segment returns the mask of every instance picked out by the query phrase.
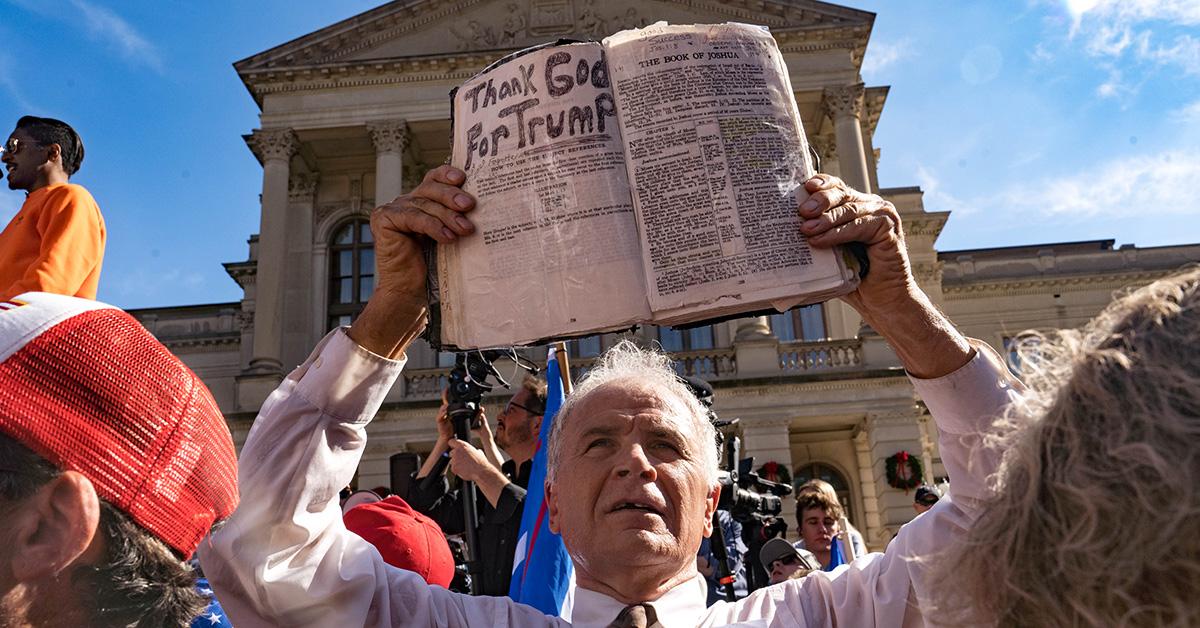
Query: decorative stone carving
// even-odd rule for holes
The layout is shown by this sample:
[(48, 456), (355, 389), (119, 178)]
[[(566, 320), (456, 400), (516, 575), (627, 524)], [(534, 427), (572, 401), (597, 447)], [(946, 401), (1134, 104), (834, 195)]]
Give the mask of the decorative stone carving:
[(311, 202), (314, 197), (319, 180), (319, 173), (297, 173), (292, 176), (289, 181), (289, 201), (293, 203), (300, 203)]
[(863, 98), (865, 91), (865, 85), (859, 82), (858, 84), (824, 88), (822, 103), (827, 115), (834, 120), (847, 116), (860, 119), (864, 109)]
[[(833, 135), (821, 135), (808, 138), (809, 143), (822, 165), (836, 162), (837, 156), (837, 149), (836, 140)], [(826, 171), (826, 169), (818, 168), (822, 171)]]
[(941, 261), (934, 263), (918, 263), (913, 265), (913, 273), (919, 284), (941, 284), (943, 273), (943, 265)]
[(631, 6), (623, 11), (605, 12), (603, 4), (592, 0), (532, 0), (527, 3), (512, 1), (505, 5), (506, 16), (502, 25), (492, 27), (472, 18), (463, 27), (451, 26), (449, 30), (457, 41), (457, 50), (462, 51), (489, 49), (499, 47), (517, 47), (553, 36), (574, 35), (599, 39), (621, 29), (644, 27), (651, 21), (641, 16), (637, 8)]
[(405, 120), (391, 120), (368, 123), (367, 127), (374, 145), (378, 153), (392, 152), (402, 154), (407, 148), (411, 140), (411, 132)]
[(246, 139), (247, 143), (259, 160), (264, 162), (274, 160), (288, 161), (299, 149), (300, 143), (294, 131), (288, 127), (283, 129), (261, 129), (253, 131)]
[(238, 328), (242, 333), (254, 330), (253, 329), (254, 323), (254, 312), (246, 310), (239, 310), (236, 315), (236, 320)]

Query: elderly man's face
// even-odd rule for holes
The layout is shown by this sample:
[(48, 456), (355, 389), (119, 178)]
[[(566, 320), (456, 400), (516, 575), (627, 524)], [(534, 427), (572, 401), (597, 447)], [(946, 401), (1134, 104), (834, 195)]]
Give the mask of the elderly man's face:
[(656, 391), (635, 382), (614, 382), (595, 391), (571, 412), (561, 434), (561, 454), (555, 482), (547, 487), (551, 529), (561, 534), (578, 568), (594, 579), (619, 578), (627, 569), (659, 569), (668, 577), (690, 565), (694, 569), (695, 555), (703, 537), (709, 534), (720, 488), (710, 486), (701, 448), (715, 446), (698, 435), (692, 418), (686, 415), (681, 404), (664, 401)]

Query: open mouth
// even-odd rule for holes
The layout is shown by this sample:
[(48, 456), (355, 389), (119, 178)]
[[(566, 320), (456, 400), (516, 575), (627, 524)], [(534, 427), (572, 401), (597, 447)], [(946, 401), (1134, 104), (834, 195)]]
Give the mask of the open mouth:
[(630, 511), (643, 512), (662, 516), (661, 510), (657, 507), (649, 503), (633, 501), (623, 502), (616, 505), (610, 512)]

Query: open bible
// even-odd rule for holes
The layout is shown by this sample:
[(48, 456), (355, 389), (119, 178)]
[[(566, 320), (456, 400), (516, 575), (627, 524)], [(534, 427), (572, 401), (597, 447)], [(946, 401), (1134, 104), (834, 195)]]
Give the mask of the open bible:
[(684, 326), (735, 315), (819, 302), (853, 290), (858, 280), (852, 261), (839, 251), (811, 249), (799, 230), (798, 206), (806, 196), (802, 182), (815, 175), (784, 61), (767, 29), (743, 24), (680, 26), (661, 23), (608, 36), (603, 42), (561, 42), (526, 49), (497, 61), (451, 93), (453, 122), (452, 164), (468, 173), (463, 188), (479, 201), (471, 216), (478, 233), (438, 247), (431, 268), (431, 343), (451, 349), (525, 344), (629, 328), (638, 323)]

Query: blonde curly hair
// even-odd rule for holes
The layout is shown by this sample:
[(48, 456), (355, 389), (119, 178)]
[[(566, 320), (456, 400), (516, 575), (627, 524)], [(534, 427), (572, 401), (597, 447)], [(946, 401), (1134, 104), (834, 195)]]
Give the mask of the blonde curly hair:
[(1200, 268), (1190, 268), (1140, 289), (1114, 302), (1083, 329), (1025, 336), (1019, 347), (1022, 377), (1031, 388), (1029, 405), (999, 423), (989, 442), (1005, 451), (1000, 469), (991, 480), (993, 491), (963, 543), (954, 544), (936, 559), (938, 600), (928, 618), (959, 625), (979, 623), (1011, 626), (1200, 626), (1200, 399)]

